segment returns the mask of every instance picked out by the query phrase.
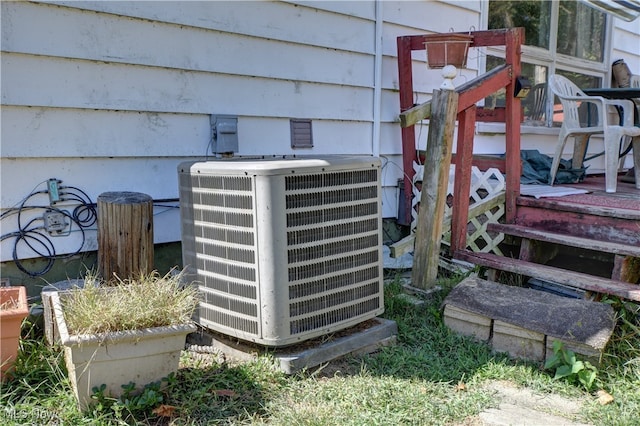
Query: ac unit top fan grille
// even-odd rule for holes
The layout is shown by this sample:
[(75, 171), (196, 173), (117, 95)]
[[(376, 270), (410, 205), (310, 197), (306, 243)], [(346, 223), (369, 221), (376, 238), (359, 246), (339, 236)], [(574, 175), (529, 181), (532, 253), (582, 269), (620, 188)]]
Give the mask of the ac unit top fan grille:
[(383, 310), (380, 190), (380, 160), (372, 157), (337, 157), (264, 161), (236, 159), (183, 164), (179, 165), (183, 243), (183, 260), (194, 281), (199, 283), (202, 295), (196, 318), (203, 326), (244, 339), (271, 346), (282, 346), (345, 328), (380, 314)]

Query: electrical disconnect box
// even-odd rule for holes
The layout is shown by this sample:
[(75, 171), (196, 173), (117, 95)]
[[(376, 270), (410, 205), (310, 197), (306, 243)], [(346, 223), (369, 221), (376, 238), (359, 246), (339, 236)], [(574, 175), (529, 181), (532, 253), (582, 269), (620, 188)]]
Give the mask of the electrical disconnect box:
[(226, 154), (238, 152), (238, 143), (237, 116), (225, 115), (211, 115), (212, 143), (212, 152), (218, 154)]

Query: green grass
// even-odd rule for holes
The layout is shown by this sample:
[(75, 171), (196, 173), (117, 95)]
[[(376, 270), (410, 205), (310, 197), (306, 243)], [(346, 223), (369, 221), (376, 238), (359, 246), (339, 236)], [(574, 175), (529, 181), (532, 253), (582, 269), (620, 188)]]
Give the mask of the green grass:
[(553, 393), (586, 400), (580, 421), (601, 425), (640, 425), (640, 325), (632, 304), (624, 307), (618, 300), (611, 302), (619, 313), (620, 320), (596, 379), (596, 389), (604, 389), (614, 397), (614, 402), (604, 406), (599, 404), (596, 396), (564, 380), (553, 380), (551, 372), (544, 371), (541, 364), (510, 360), (506, 356), (492, 353), (488, 346), (454, 334), (442, 324), (441, 302), (456, 279), (442, 282), (443, 290), (422, 306), (412, 304), (400, 296), (403, 288), (395, 281), (385, 287), (386, 317), (396, 321), (399, 329), (397, 344), (365, 356), (343, 359), (291, 376), (285, 375), (274, 368), (274, 359), (264, 355), (253, 362), (233, 363), (185, 351), (181, 360), (181, 367), (161, 393), (162, 403), (175, 409), (171, 420), (161, 418), (152, 412), (152, 407), (135, 408), (123, 402), (85, 414), (77, 412), (60, 351), (46, 347), (35, 327), (24, 337), (14, 379), (2, 384), (0, 390), (0, 425), (38, 424), (103, 425), (129, 423), (187, 425), (223, 424), (326, 425), (424, 425), (467, 424), (483, 410), (496, 405), (492, 395), (483, 387), (491, 380), (505, 380), (541, 393)]

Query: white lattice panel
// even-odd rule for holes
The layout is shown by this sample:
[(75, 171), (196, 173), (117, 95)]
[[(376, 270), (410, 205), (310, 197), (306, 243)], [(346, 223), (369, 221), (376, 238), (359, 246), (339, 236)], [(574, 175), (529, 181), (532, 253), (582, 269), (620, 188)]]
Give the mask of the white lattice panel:
[[(467, 246), (474, 252), (491, 252), (502, 255), (498, 246), (504, 239), (504, 234), (489, 233), (486, 228), (488, 223), (499, 221), (505, 215), (505, 207), (503, 203), (489, 209), (470, 219), (467, 228)], [(470, 192), (470, 207), (483, 201), (498, 196), (505, 191), (505, 182), (504, 177), (498, 169), (492, 168), (483, 172), (473, 165)], [(447, 203), (445, 207), (445, 226), (443, 230), (443, 243), (448, 244), (450, 240), (450, 218), (452, 213), (451, 202), (453, 195), (455, 165), (451, 165), (450, 169), (447, 196)], [(415, 173), (412, 188), (413, 194), (412, 217), (411, 230), (415, 230), (418, 212), (417, 208), (421, 198), (421, 194), (417, 184), (422, 180), (424, 167), (414, 162), (414, 169)]]

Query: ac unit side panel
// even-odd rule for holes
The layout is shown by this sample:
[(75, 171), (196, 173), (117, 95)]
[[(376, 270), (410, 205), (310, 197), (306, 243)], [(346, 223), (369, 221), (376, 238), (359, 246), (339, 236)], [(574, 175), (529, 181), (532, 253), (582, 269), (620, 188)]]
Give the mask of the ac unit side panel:
[(290, 342), (303, 338), (309, 338), (343, 329), (383, 313), (382, 236), (379, 168), (371, 169), (364, 167), (345, 171), (331, 171), (322, 176), (290, 177), (288, 182), (289, 196), (287, 200), (288, 234), (289, 296)]
[(181, 234), (182, 238), (182, 256), (185, 273), (184, 279), (188, 282), (194, 282), (197, 278), (196, 272), (192, 264), (195, 254), (195, 234), (193, 214), (193, 207), (191, 179), (189, 174), (179, 173), (178, 177), (180, 200)]
[(248, 340), (259, 338), (261, 331), (261, 323), (259, 305), (259, 275), (257, 267), (257, 241), (255, 221), (255, 190), (252, 176), (220, 175), (195, 171), (189, 165), (182, 164), (179, 168), (181, 210), (186, 210), (182, 217), (183, 241), (183, 260), (194, 281), (198, 283), (200, 294), (200, 302), (194, 317), (202, 325), (219, 331), (228, 333), (233, 330), (233, 334)]

